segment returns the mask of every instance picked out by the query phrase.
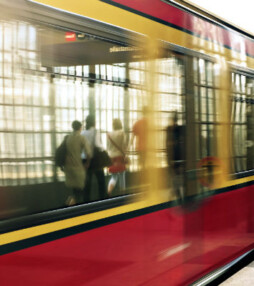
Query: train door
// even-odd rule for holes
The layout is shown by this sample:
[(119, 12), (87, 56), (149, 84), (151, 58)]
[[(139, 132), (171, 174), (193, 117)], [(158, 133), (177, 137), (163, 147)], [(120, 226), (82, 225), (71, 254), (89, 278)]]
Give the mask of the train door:
[(214, 61), (211, 59), (200, 56), (187, 56), (186, 63), (186, 118), (186, 171), (185, 175), (186, 181), (186, 192), (187, 196), (203, 195), (205, 191), (209, 191), (215, 184), (214, 169), (216, 166), (218, 153), (217, 148), (217, 141), (218, 109), (218, 90), (217, 79), (218, 75)]
[(150, 101), (151, 108), (153, 112), (151, 120), (151, 143), (150, 150), (154, 151), (150, 161), (149, 166), (157, 180), (153, 188), (153, 192), (157, 194), (158, 201), (171, 201), (179, 198), (180, 192), (184, 192), (184, 177), (185, 155), (184, 145), (185, 139), (186, 112), (185, 99), (185, 71), (184, 56), (164, 47), (158, 52), (153, 63), (153, 68), (149, 69), (149, 72), (152, 76), (153, 85), (150, 89), (153, 95)]
[[(170, 199), (177, 199), (183, 202), (205, 196), (207, 192), (212, 189), (216, 182), (214, 175), (218, 157), (217, 143), (218, 123), (218, 74), (217, 67), (213, 59), (207, 56), (197, 53), (194, 56), (187, 52), (182, 50), (175, 52), (171, 49), (169, 53), (164, 51), (163, 57), (157, 59), (157, 67), (155, 75), (156, 87), (156, 94), (154, 108), (156, 136), (154, 138), (158, 139), (156, 147), (156, 156), (160, 158), (158, 161), (160, 165), (161, 176), (160, 183), (166, 187), (165, 178), (169, 179), (167, 187), (170, 189)], [(209, 157), (212, 161), (209, 166)], [(164, 169), (164, 175), (161, 174)]]

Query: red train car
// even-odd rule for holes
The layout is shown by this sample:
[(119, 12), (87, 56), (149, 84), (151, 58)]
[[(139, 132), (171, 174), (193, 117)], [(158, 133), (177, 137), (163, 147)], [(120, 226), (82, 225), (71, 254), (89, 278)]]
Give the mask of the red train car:
[[(2, 285), (191, 285), (205, 285), (210, 282), (208, 274), (252, 250), (254, 238), (253, 201), (254, 156), (254, 40), (252, 35), (196, 8), (167, 1), (151, 0), (137, 1), (111, 0), (71, 1), (39, 0), (35, 1), (17, 0), (10, 2), (0, 0), (0, 27), (0, 210), (0, 270)], [(118, 185), (103, 200), (94, 177), (89, 201), (70, 206), (65, 204), (70, 192), (64, 183), (64, 172), (55, 166), (54, 157), (56, 148), (71, 128), (71, 122), (77, 120), (84, 122), (89, 113), (96, 118), (96, 129), (100, 131), (102, 144), (105, 149), (109, 148), (107, 134), (112, 131), (112, 120), (119, 118), (128, 142), (129, 163), (124, 174), (126, 185), (122, 191)], [(146, 161), (141, 165), (136, 141), (134, 123), (141, 118), (144, 105), (148, 108), (146, 140)], [(181, 129), (181, 141), (174, 142), (173, 123)], [(112, 175), (105, 167), (104, 175), (107, 184)], [(193, 284), (205, 275), (205, 280)]]

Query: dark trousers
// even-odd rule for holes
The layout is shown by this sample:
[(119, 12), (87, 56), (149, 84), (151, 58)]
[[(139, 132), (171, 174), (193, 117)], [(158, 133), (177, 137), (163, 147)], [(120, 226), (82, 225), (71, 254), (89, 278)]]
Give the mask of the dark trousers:
[(74, 188), (73, 190), (72, 188), (72, 195), (76, 202), (76, 204), (84, 203), (83, 202), (83, 191), (82, 189), (78, 189)]
[(87, 176), (85, 184), (84, 193), (84, 200), (85, 202), (89, 202), (91, 199), (91, 191), (93, 175), (95, 175), (95, 176), (97, 180), (99, 195), (99, 199), (101, 200), (106, 198), (107, 196), (105, 178), (103, 169), (96, 170), (88, 169), (87, 172)]

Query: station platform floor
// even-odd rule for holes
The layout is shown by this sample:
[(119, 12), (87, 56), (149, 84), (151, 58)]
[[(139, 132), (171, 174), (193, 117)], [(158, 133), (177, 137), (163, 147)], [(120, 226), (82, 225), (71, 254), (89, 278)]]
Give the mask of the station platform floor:
[(219, 285), (224, 286), (253, 286), (254, 284), (254, 261), (248, 265), (237, 272), (229, 278)]

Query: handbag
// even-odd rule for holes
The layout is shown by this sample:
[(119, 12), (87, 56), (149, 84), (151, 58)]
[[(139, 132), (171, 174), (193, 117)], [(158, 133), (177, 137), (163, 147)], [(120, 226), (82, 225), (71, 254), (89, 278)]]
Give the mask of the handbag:
[(64, 168), (67, 152), (67, 148), (66, 144), (67, 138), (69, 136), (65, 136), (64, 139), (60, 145), (56, 150), (55, 155), (55, 164), (56, 166), (61, 168), (61, 170), (63, 170), (63, 166)]
[(112, 164), (108, 169), (110, 173), (117, 173), (124, 172), (126, 170), (126, 166), (124, 161), (124, 157), (120, 156), (112, 158)]
[(89, 168), (95, 170), (97, 170), (102, 169), (111, 165), (112, 163), (111, 159), (108, 154), (106, 150), (101, 150), (99, 147), (95, 146), (95, 141), (96, 131), (95, 129), (94, 142), (93, 140), (94, 147), (94, 151), (93, 156), (90, 162)]

